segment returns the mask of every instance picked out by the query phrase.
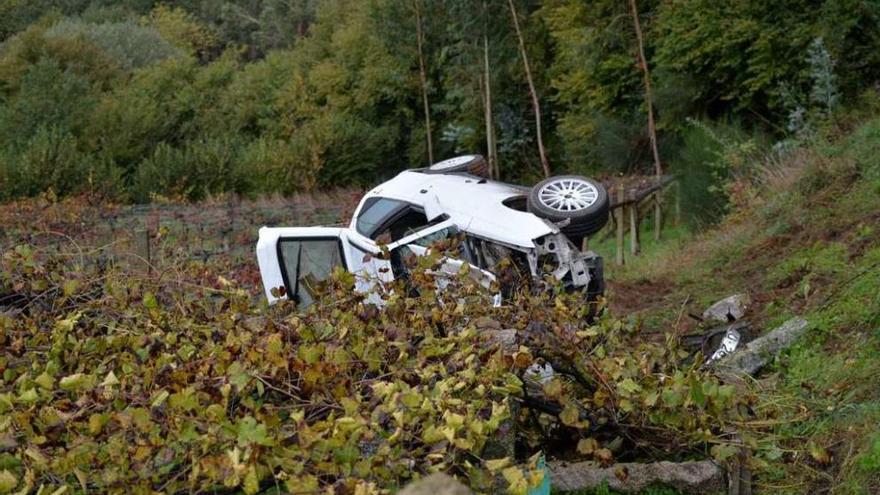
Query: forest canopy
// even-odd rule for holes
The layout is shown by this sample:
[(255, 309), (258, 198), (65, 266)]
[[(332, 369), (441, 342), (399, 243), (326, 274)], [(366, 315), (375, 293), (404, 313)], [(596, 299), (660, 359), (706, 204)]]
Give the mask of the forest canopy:
[[(513, 20), (515, 11), (543, 115), (544, 139), (552, 171), (601, 174), (652, 171), (642, 73), (630, 2), (601, 0), (453, 0), (247, 0), (228, 2), (125, 0), (0, 0), (0, 200), (49, 192), (60, 195), (94, 192), (118, 200), (197, 199), (216, 194), (289, 193), (321, 187), (368, 184), (402, 169), (469, 152), (487, 153), (487, 133), (493, 136), (502, 179), (527, 181), (541, 174), (530, 91)], [(810, 115), (826, 115), (833, 106), (851, 101), (880, 80), (880, 0), (641, 0), (636, 3), (653, 84), (661, 156), (665, 167), (675, 173), (708, 173), (701, 157), (703, 141), (692, 135), (713, 126), (731, 126), (778, 141), (803, 130)]]

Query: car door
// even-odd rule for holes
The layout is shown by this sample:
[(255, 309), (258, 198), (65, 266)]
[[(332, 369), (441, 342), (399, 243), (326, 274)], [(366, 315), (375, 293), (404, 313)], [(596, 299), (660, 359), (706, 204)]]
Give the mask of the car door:
[(336, 266), (355, 274), (355, 290), (366, 293), (375, 292), (379, 281), (389, 281), (393, 279), (389, 261), (378, 258), (379, 247), (346, 228), (328, 227), (310, 227), (276, 228), (264, 227), (260, 229), (256, 252), (265, 294), (270, 304), (283, 299), (295, 299), (303, 308), (314, 302), (315, 284), (329, 278)]
[[(447, 220), (407, 236), (388, 246), (392, 254), (392, 266), (395, 258), (404, 258), (409, 255), (420, 256), (426, 255), (434, 242), (459, 234), (459, 231), (451, 220)], [(448, 276), (455, 276), (460, 270), (463, 264), (471, 265), (470, 276), (488, 288), (496, 278), (494, 274), (479, 267), (465, 260), (454, 257), (444, 257), (439, 269), (440, 272)], [(448, 282), (441, 277), (437, 282), (442, 289)], [(395, 271), (402, 269), (396, 265)]]
[(316, 284), (329, 278), (338, 266), (349, 271), (353, 264), (349, 253), (345, 246), (345, 229), (324, 227), (292, 228), (274, 228), (264, 227), (260, 229), (256, 251), (260, 272), (266, 296), (271, 304), (283, 299), (293, 300), (305, 307), (314, 302)]

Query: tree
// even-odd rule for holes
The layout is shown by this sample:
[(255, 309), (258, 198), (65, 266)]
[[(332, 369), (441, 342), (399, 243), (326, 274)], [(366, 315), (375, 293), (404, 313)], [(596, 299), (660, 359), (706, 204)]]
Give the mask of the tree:
[(422, 25), (421, 4), (421, 0), (413, 0), (416, 23), (417, 37), (417, 44), (419, 64), (419, 73), (420, 85), (424, 111), (427, 145), (428, 165), (434, 164), (432, 137), (432, 132), (428, 94), (426, 67), (425, 57), (423, 49), (424, 37)]
[(536, 121), (536, 136), (541, 162), (545, 177), (551, 176), (550, 168), (543, 142), (541, 112), (540, 102), (535, 87), (521, 29), (517, 12), (513, 0), (508, 0), (510, 11), (512, 16), (526, 77), (528, 84), (533, 110)]
[[(662, 166), (660, 160), (657, 143), (656, 130), (654, 118), (653, 101), (650, 72), (645, 54), (643, 37), (636, 0), (629, 0), (635, 30), (638, 44), (639, 64), (644, 76), (644, 87), (645, 104), (647, 108), (648, 128), (650, 142), (654, 161), (655, 173), (658, 179), (662, 174)], [(656, 210), (659, 211), (659, 205)]]
[(492, 110), (491, 81), (491, 75), (489, 57), (489, 48), (488, 35), (484, 35), (483, 39), (484, 51), (484, 74), (482, 80), (484, 88), (484, 111), (486, 130), (486, 142), (490, 177), (495, 178), (500, 178), (500, 173), (498, 161)]

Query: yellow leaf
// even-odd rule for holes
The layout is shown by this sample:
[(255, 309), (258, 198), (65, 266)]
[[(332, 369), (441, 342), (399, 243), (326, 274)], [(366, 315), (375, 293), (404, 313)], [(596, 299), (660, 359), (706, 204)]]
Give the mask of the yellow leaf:
[(831, 461), (831, 457), (827, 450), (822, 446), (818, 444), (811, 443), (809, 448), (810, 454), (818, 463), (825, 465), (829, 464)]
[(608, 465), (612, 463), (614, 458), (612, 453), (609, 449), (605, 448), (600, 448), (595, 453), (595, 457), (604, 465)]
[(528, 483), (521, 470), (517, 466), (507, 468), (502, 471), (502, 475), (508, 483), (507, 492), (513, 495), (525, 495), (528, 490)]
[(511, 465), (511, 460), (508, 456), (500, 459), (485, 460), (486, 468), (490, 471), (494, 472), (507, 467)]
[(544, 392), (547, 397), (553, 399), (560, 397), (563, 391), (561, 381), (557, 379), (553, 379), (544, 386)]
[(151, 408), (157, 408), (161, 406), (168, 398), (170, 394), (167, 390), (162, 390), (151, 403)]
[(590, 455), (598, 449), (598, 442), (593, 438), (585, 438), (587, 439), (582, 439), (578, 442), (577, 449), (578, 452), (584, 455)]
[(462, 427), (464, 423), (465, 416), (447, 411), (444, 414), (444, 418), (448, 426), (449, 426), (456, 430)]
[(452, 442), (455, 437), (455, 430), (451, 427), (446, 426), (448, 427), (445, 427), (440, 430), (443, 435), (448, 441)]
[(578, 427), (580, 422), (579, 421), (579, 412), (577, 407), (573, 404), (569, 402), (565, 406), (563, 410), (559, 415), (560, 419), (564, 425), (572, 427)]
[(7, 470), (2, 470), (0, 473), (0, 494), (6, 494), (11, 492), (18, 484), (18, 480), (16, 476), (11, 472)]
[(91, 415), (89, 419), (88, 427), (90, 434), (94, 436), (99, 434), (102, 430), (105, 423), (103, 414), (96, 413)]
[(117, 385), (120, 383), (114, 372), (111, 370), (107, 375), (103, 381), (102, 380), (101, 386), (105, 387)]
[(250, 466), (244, 479), (244, 483), (243, 487), (244, 491), (247, 495), (251, 495), (256, 494), (259, 490), (259, 479), (257, 475), (256, 470), (254, 466)]

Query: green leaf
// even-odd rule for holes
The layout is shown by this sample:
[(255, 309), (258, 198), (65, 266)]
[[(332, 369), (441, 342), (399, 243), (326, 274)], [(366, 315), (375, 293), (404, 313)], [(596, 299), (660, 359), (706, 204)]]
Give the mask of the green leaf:
[(67, 391), (81, 391), (90, 389), (94, 386), (95, 378), (93, 376), (81, 373), (76, 373), (62, 378), (59, 383), (60, 389)]
[(36, 390), (32, 388), (20, 394), (17, 400), (21, 403), (30, 404), (36, 402), (39, 398), (38, 394)]
[(251, 377), (247, 370), (242, 366), (240, 362), (234, 361), (227, 369), (227, 375), (229, 378), (229, 382), (239, 390), (244, 389), (250, 381)]
[(252, 443), (260, 445), (269, 446), (273, 444), (272, 440), (268, 433), (266, 425), (258, 422), (251, 416), (246, 416), (238, 422), (237, 431), (237, 439), (239, 444), (243, 446)]
[(54, 378), (44, 371), (43, 373), (33, 380), (35, 383), (45, 390), (52, 390), (54, 387)]
[(703, 389), (703, 384), (696, 379), (696, 377), (691, 377), (690, 384), (690, 396), (692, 401), (699, 407), (704, 407), (706, 403), (706, 396)]
[(713, 446), (710, 450), (712, 457), (718, 462), (723, 462), (729, 458), (738, 454), (739, 450), (739, 447), (729, 444), (718, 444)]
[(635, 393), (641, 390), (641, 386), (634, 381), (630, 378), (626, 378), (626, 379), (619, 383), (618, 386), (620, 389), (629, 394)]
[(145, 308), (149, 310), (158, 310), (159, 306), (158, 302), (155, 296), (152, 292), (146, 292), (143, 297), (142, 302)]

